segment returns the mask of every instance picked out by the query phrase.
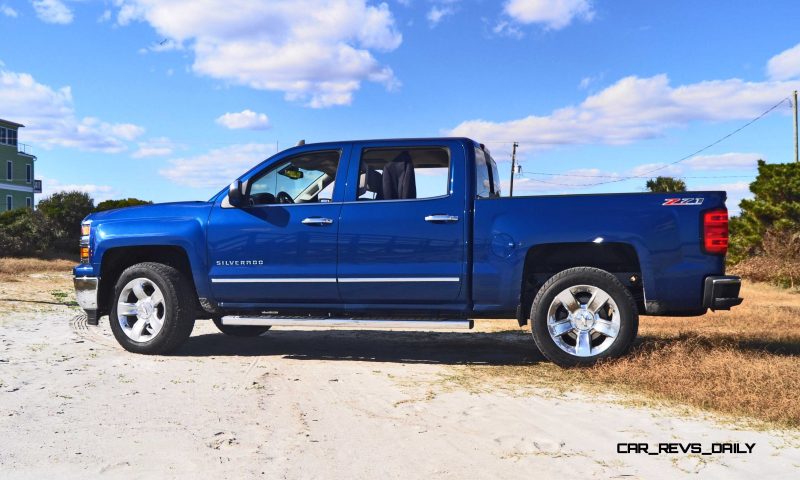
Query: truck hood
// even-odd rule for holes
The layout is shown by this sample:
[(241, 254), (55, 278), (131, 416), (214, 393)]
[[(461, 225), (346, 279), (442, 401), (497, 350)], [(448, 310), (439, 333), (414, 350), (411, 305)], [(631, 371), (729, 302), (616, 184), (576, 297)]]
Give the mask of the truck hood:
[(83, 221), (102, 222), (112, 222), (132, 219), (141, 220), (150, 218), (155, 219), (186, 217), (199, 217), (206, 218), (211, 207), (212, 203), (203, 201), (184, 201), (182, 202), (175, 202), (146, 205), (134, 206), (93, 213), (87, 216)]

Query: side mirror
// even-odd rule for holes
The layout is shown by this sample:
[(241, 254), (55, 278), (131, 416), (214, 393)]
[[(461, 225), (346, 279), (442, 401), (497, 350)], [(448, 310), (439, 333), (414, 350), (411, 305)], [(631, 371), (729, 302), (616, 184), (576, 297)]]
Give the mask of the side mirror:
[(244, 195), (242, 183), (239, 179), (230, 184), (229, 188), (228, 197), (228, 201), (232, 206), (237, 207), (241, 207), (244, 202)]

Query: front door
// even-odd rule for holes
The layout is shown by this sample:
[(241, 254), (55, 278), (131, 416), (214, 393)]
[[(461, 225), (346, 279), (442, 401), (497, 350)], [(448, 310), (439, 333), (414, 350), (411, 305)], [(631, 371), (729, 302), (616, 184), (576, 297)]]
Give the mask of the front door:
[(402, 141), (365, 143), (354, 146), (349, 168), (349, 185), (342, 208), (339, 229), (339, 256), (338, 279), (341, 299), (352, 308), (367, 304), (408, 308), (438, 305), (463, 305), (466, 294), (466, 208), (464, 152), (460, 142), (438, 141), (426, 145), (417, 141), (406, 145)]
[(208, 230), (208, 250), (212, 291), (217, 301), (228, 307), (281, 306), (339, 303), (336, 279), (337, 241), (341, 201), (338, 197), (343, 186), (335, 182), (342, 158), (347, 158), (348, 148), (321, 150), (310, 147), (308, 151), (294, 151), (285, 157), (277, 156), (261, 170), (244, 179), (246, 185), (246, 205), (240, 208), (231, 207), (223, 200), (215, 205), (210, 216)]

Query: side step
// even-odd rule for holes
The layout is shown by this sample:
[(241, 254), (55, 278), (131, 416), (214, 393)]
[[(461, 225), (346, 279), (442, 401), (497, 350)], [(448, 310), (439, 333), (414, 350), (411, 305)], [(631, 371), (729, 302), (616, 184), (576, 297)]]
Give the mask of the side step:
[(396, 328), (408, 328), (420, 330), (447, 329), (472, 329), (474, 324), (472, 319), (439, 320), (387, 319), (337, 318), (319, 317), (321, 318), (305, 317), (257, 316), (250, 317), (244, 316), (225, 316), (221, 318), (222, 325), (241, 326), (273, 326), (306, 327), (349, 328), (385, 329)]

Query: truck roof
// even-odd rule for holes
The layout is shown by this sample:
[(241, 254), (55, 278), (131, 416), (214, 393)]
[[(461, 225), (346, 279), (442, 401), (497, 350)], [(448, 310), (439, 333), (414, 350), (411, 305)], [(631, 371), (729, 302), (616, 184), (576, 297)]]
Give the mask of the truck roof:
[(348, 144), (368, 142), (384, 142), (388, 143), (397, 142), (422, 142), (441, 141), (445, 140), (452, 141), (460, 141), (464, 142), (479, 143), (472, 139), (467, 137), (413, 137), (409, 138), (382, 138), (366, 139), (350, 140), (328, 141), (309, 143), (304, 144), (304, 146), (324, 145), (335, 144)]

